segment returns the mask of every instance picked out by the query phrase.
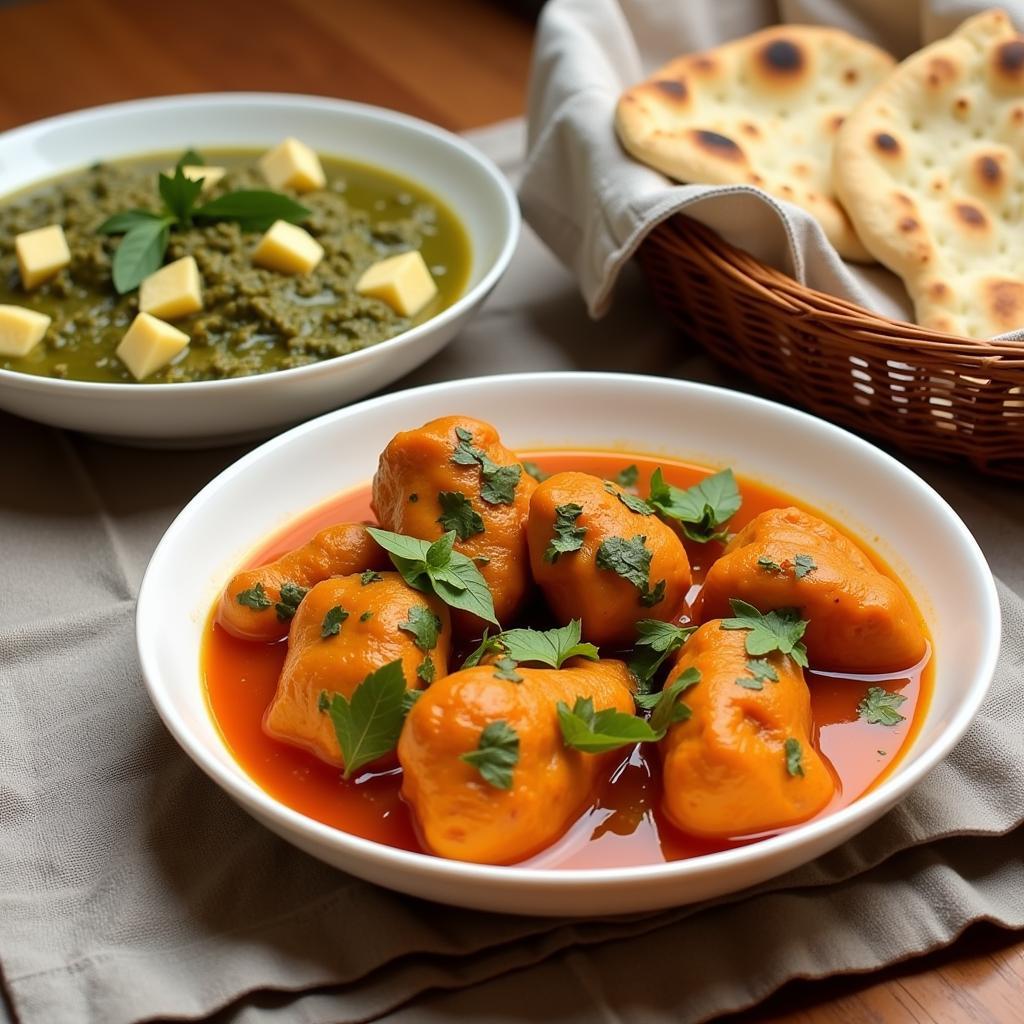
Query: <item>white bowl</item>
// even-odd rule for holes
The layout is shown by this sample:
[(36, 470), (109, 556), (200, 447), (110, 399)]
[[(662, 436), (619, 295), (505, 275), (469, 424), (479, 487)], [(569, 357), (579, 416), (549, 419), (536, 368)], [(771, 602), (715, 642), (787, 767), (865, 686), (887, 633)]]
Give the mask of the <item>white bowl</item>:
[[(173, 522), (150, 561), (138, 602), (137, 638), (142, 667), (152, 700), (174, 737), (202, 769), (258, 820), (305, 851), (352, 874), (419, 897), (481, 909), (539, 915), (601, 915), (674, 906), (738, 890), (801, 865), (851, 837), (890, 809), (952, 748), (975, 714), (991, 681), (1000, 641), (1000, 618), (994, 582), (982, 553), (962, 521), (936, 492), (903, 465), (855, 436), (806, 414), (739, 393), (681, 381), (609, 374), (551, 373), (492, 377), (433, 385), (371, 400), (304, 424), (251, 452), (208, 484)], [(869, 539), (911, 588), (931, 626), (937, 666), (934, 695), (922, 728), (888, 780), (837, 813), (753, 845), (683, 861), (639, 867), (567, 871), (472, 865), (389, 848), (325, 826), (277, 802), (247, 776), (229, 754), (206, 710), (199, 673), (200, 643), (209, 610), (226, 580), (252, 550), (285, 524), (337, 494), (371, 479), (379, 452), (396, 431), (453, 412), (491, 420), (513, 449), (590, 447), (669, 455), (712, 465), (730, 465), (740, 473), (777, 486), (844, 521), (856, 534)]]
[(158, 447), (198, 447), (251, 439), (362, 397), (394, 381), (434, 355), (456, 335), (504, 273), (517, 243), (520, 221), (516, 198), (506, 179), (490, 161), (457, 136), (421, 120), (379, 108), (333, 99), (285, 94), (227, 93), (156, 98), (93, 108), (37, 122), (0, 135), (0, 202), (14, 191), (100, 160), (196, 146), (269, 146), (288, 136), (298, 136), (318, 151), (380, 166), (412, 179), (444, 199), (461, 220), (470, 240), (473, 261), (463, 297), (433, 318), (389, 340), (360, 351), (307, 366), (244, 378), (173, 384), (122, 384), (70, 381), (0, 370), (0, 408), (51, 425), (98, 434), (121, 442)]

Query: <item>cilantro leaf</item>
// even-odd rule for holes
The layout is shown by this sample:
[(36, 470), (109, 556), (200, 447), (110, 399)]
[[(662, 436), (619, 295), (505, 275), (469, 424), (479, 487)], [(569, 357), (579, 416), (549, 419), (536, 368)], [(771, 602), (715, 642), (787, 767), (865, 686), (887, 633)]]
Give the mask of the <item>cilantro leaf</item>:
[(482, 474), (482, 485), (480, 495), (482, 499), (490, 504), (512, 504), (515, 499), (515, 492), (522, 474), (522, 467), (518, 464), (503, 466), (496, 466), (491, 470), (483, 469)]
[(402, 698), (402, 706), (403, 716), (408, 715), (414, 705), (422, 695), (424, 691), (420, 690), (406, 690)]
[(632, 464), (619, 471), (616, 475), (615, 481), (620, 487), (625, 488), (634, 487), (637, 483), (639, 475), (638, 465)]
[(768, 573), (782, 573), (782, 566), (768, 556), (762, 555), (757, 560), (757, 567), (761, 570)]
[(545, 472), (535, 463), (531, 461), (525, 460), (521, 464), (524, 471), (538, 482), (542, 482), (548, 478), (550, 474)]
[(652, 589), (649, 583), (649, 575), (652, 553), (646, 546), (646, 536), (638, 535), (629, 540), (619, 537), (611, 537), (602, 542), (596, 553), (596, 564), (598, 568), (614, 572), (634, 585), (640, 592), (640, 603), (647, 608), (659, 603), (664, 599), (666, 581), (662, 580)]
[(636, 625), (637, 638), (629, 667), (638, 681), (640, 694), (648, 693), (652, 679), (666, 659), (683, 645), (697, 627), (693, 626), (684, 627), (654, 619), (639, 620)]
[(683, 672), (664, 688), (653, 710), (650, 721), (650, 727), (662, 737), (672, 724), (689, 719), (692, 713), (690, 707), (678, 699), (684, 692), (698, 683), (702, 677), (698, 668), (690, 667)]
[(778, 682), (779, 678), (775, 668), (765, 659), (749, 659), (746, 664), (746, 668), (752, 675), (737, 678), (735, 682), (742, 687), (757, 691), (763, 690), (765, 681)]
[(157, 176), (159, 193), (169, 215), (184, 227), (190, 225), (194, 203), (202, 190), (203, 183), (201, 179), (194, 180), (187, 177), (182, 170), (182, 165), (178, 165), (171, 176), (161, 173)]
[(237, 602), (256, 611), (263, 611), (271, 607), (273, 603), (267, 595), (262, 582), (258, 582), (252, 587), (244, 590), (238, 593), (236, 597)]
[(817, 570), (817, 566), (812, 556), (807, 554), (796, 554), (793, 560), (795, 578), (800, 579)]
[(443, 512), (437, 521), (445, 531), (454, 531), (458, 539), (464, 541), (474, 535), (485, 532), (484, 522), (481, 517), (472, 507), (470, 500), (460, 491), (440, 491), (437, 498)]
[(373, 583), (382, 581), (383, 577), (376, 570), (369, 569), (360, 574), (360, 582), (363, 587), (372, 583)]
[(431, 591), (450, 606), (470, 612), (496, 625), (492, 595), (486, 582), (473, 560), (453, 549), (456, 532), (450, 531), (433, 543), (367, 526), (367, 531), (379, 545), (388, 552), (395, 567), (409, 585), (422, 591)]
[(330, 714), (345, 764), (343, 777), (348, 780), (357, 769), (393, 750), (398, 740), (406, 711), (406, 686), (400, 658), (369, 674), (355, 689), (350, 699), (341, 694), (321, 695), (320, 707)]
[(868, 724), (880, 724), (886, 726), (894, 726), (905, 720), (905, 716), (897, 710), (907, 699), (903, 694), (896, 692), (890, 692), (881, 687), (873, 686), (868, 689), (865, 696), (858, 705), (857, 709), (859, 717)]
[(652, 607), (662, 602), (665, 596), (667, 585), (667, 581), (663, 579), (656, 584), (654, 588), (646, 587), (641, 595), (640, 602), (644, 607)]
[(500, 634), (496, 639), (512, 659), (521, 663), (537, 662), (558, 669), (569, 658), (582, 657), (597, 661), (599, 657), (598, 648), (592, 644), (581, 642), (581, 620), (575, 619), (563, 627), (542, 631), (524, 628), (508, 630)]
[(803, 754), (800, 742), (796, 739), (791, 737), (786, 739), (784, 747), (786, 762), (786, 770), (790, 776), (804, 776), (804, 771), (802, 763), (802, 758)]
[(488, 630), (485, 628), (481, 641), (478, 647), (466, 658), (461, 667), (463, 669), (471, 668), (479, 665), (483, 658), (490, 654), (499, 652), (503, 650), (501, 642), (498, 636), (488, 636)]
[(517, 667), (516, 661), (506, 655), (496, 660), (493, 667), (495, 668), (494, 677), (506, 681), (518, 683), (523, 682), (523, 677), (516, 671)]
[(655, 741), (661, 738), (643, 718), (610, 708), (595, 712), (592, 698), (577, 697), (572, 710), (562, 701), (558, 701), (556, 707), (564, 743), (568, 747), (592, 754), (601, 753), (645, 741)]
[(341, 626), (345, 620), (349, 617), (349, 613), (343, 609), (340, 605), (336, 605), (328, 610), (324, 617), (321, 628), (320, 634), (323, 639), (327, 639), (340, 633)]
[(451, 458), (452, 462), (459, 465), (470, 465), (479, 464), (480, 460), (487, 457), (483, 451), (472, 444), (473, 436), (471, 432), (461, 427), (455, 427), (455, 433), (458, 442)]
[(415, 605), (409, 609), (407, 620), (397, 625), (399, 629), (409, 633), (413, 636), (416, 646), (424, 652), (429, 652), (436, 647), (442, 627), (441, 620), (428, 608), (421, 605)]
[(611, 482), (605, 481), (604, 485), (606, 492), (616, 497), (631, 511), (639, 515), (648, 516), (653, 514), (654, 510), (646, 500), (637, 496), (616, 488)]
[(308, 588), (300, 586), (290, 581), (285, 581), (280, 588), (280, 600), (275, 606), (277, 616), (280, 621), (288, 621), (293, 617), (299, 605), (308, 592)]
[(365, 610), (360, 616), (359, 622), (365, 622), (370, 620), (373, 616), (373, 612), (370, 610)]
[(544, 554), (544, 561), (552, 564), (556, 562), (560, 555), (577, 551), (582, 547), (583, 539), (586, 533), (586, 528), (575, 526), (576, 522), (583, 512), (583, 507), (573, 502), (555, 508), (554, 533)]
[(742, 500), (732, 469), (726, 469), (707, 477), (695, 485), (684, 490), (668, 484), (664, 479), (662, 471), (659, 467), (651, 477), (649, 503), (660, 516), (680, 522), (684, 533), (690, 539), (700, 543), (725, 539), (727, 533), (718, 529), (739, 510)]
[(745, 645), (748, 653), (755, 656), (769, 653), (776, 650), (791, 656), (795, 662), (804, 668), (808, 667), (806, 648), (801, 641), (808, 623), (800, 618), (799, 612), (791, 607), (773, 610), (763, 614), (753, 605), (738, 599), (729, 599), (735, 617), (723, 619), (720, 628), (728, 630), (749, 630)]
[(501, 790), (508, 790), (512, 788), (513, 780), (513, 771), (519, 759), (519, 738), (515, 730), (503, 720), (489, 723), (482, 731), (476, 749), (460, 755), (461, 760), (475, 767), (481, 776), (489, 785)]
[(436, 667), (428, 653), (417, 669), (417, 677), (429, 686), (436, 678)]

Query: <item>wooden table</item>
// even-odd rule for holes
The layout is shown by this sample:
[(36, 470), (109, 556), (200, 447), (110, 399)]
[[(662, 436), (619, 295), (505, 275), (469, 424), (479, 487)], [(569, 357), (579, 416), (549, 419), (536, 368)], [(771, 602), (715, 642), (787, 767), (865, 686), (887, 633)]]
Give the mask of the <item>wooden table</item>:
[[(522, 113), (533, 26), (496, 3), (482, 0), (241, 0), (175, 0), (170, 5), (121, 0), (39, 0), (0, 7), (0, 129), (85, 106), (148, 95), (217, 90), (263, 90), (317, 93), (370, 102), (411, 113), (459, 131)], [(853, 1024), (870, 1021), (879, 1024), (1020, 1024), (1024, 1019), (1024, 939), (979, 925), (947, 950), (867, 977), (791, 983), (756, 1010), (729, 1018), (735, 1024)]]

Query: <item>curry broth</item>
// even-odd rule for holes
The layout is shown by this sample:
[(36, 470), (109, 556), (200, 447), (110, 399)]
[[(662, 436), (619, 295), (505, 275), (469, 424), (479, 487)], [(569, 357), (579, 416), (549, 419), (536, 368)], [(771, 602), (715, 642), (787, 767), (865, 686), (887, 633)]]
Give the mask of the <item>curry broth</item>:
[[(286, 642), (262, 644), (234, 639), (210, 617), (202, 657), (202, 670), (210, 712), (233, 756), (251, 778), (282, 803), (314, 819), (356, 835), (406, 850), (420, 850), (411, 814), (399, 795), (402, 771), (364, 772), (346, 784), (339, 772), (308, 753), (264, 735), (262, 717), (272, 697), (286, 654)], [(931, 691), (933, 672), (930, 657), (910, 671), (896, 675), (855, 677), (809, 671), (815, 744), (837, 778), (836, 794), (817, 818), (845, 807), (880, 782), (895, 764), (922, 722)], [(548, 868), (591, 868), (639, 865), (688, 858), (753, 842), (765, 836), (737, 837), (729, 843), (685, 835), (665, 819), (659, 807), (660, 763), (652, 748), (640, 747), (623, 757), (600, 786), (595, 799), (559, 841), (522, 864)], [(660, 465), (669, 483), (688, 488), (707, 475), (708, 469), (676, 461), (617, 453), (545, 452), (523, 454), (549, 473), (573, 469), (612, 479), (626, 464), (637, 464), (643, 484)], [(329, 501), (279, 533), (247, 563), (258, 566), (307, 541), (316, 532), (335, 522), (371, 520), (370, 489), (368, 484)], [(866, 724), (857, 715), (857, 704), (873, 684), (901, 692), (907, 699), (901, 710), (906, 720), (893, 727)], [(794, 505), (821, 514), (761, 483), (739, 478), (744, 503), (729, 525), (735, 531), (766, 509)], [(696, 588), (721, 546), (686, 542)], [(877, 566), (891, 576), (892, 572), (868, 549)], [(457, 665), (468, 651), (456, 651), (453, 661)]]

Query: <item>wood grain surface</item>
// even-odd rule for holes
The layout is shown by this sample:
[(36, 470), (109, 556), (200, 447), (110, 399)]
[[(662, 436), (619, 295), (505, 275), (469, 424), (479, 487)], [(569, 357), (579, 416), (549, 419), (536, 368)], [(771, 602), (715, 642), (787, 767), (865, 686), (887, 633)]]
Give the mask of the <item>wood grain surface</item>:
[[(223, 90), (271, 90), (331, 95), (391, 107), (460, 131), (523, 113), (533, 26), (496, 0), (179, 0), (162, 4), (129, 0), (28, 0), (0, 5), (0, 129), (85, 106), (158, 94)], [(978, 925), (947, 950), (864, 977), (791, 983), (756, 1010), (728, 1018), (731, 1024), (1016, 1024), (1024, 1023), (1024, 938)]]

